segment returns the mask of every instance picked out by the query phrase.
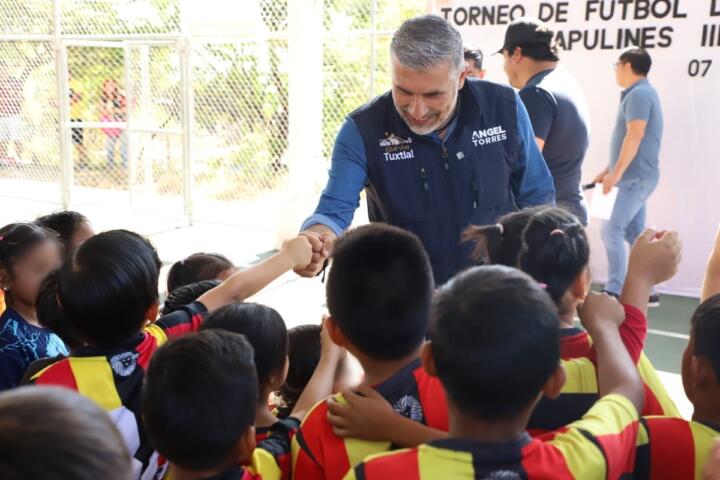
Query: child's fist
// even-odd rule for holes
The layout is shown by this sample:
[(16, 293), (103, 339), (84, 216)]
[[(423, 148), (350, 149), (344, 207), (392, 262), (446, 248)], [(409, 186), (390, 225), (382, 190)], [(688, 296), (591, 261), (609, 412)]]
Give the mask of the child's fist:
[(682, 243), (677, 232), (673, 231), (659, 232), (647, 228), (636, 240), (630, 252), (628, 272), (646, 279), (653, 285), (661, 283), (673, 277), (677, 271), (680, 262), (682, 258)]
[(303, 236), (298, 236), (283, 242), (281, 249), (289, 254), (293, 266), (292, 269), (306, 267), (310, 262), (313, 254), (311, 245), (307, 238)]
[(619, 327), (625, 319), (625, 311), (622, 305), (613, 297), (606, 294), (590, 293), (583, 303), (577, 310), (583, 326), (592, 333), (593, 329), (606, 324), (611, 324)]

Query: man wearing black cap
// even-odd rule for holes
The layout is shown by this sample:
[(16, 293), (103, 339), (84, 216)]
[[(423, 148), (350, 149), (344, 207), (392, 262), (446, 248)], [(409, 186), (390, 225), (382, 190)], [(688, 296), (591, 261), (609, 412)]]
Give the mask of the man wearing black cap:
[(512, 86), (519, 89), (519, 94), (529, 114), (538, 146), (541, 150), (553, 177), (558, 205), (566, 207), (577, 216), (583, 224), (587, 224), (587, 210), (581, 191), (581, 168), (589, 143), (589, 109), (584, 95), (578, 83), (564, 67), (559, 65), (558, 49), (553, 40), (554, 34), (537, 19), (525, 17), (511, 22), (506, 32), (504, 45), (500, 50), (504, 58), (504, 69)]

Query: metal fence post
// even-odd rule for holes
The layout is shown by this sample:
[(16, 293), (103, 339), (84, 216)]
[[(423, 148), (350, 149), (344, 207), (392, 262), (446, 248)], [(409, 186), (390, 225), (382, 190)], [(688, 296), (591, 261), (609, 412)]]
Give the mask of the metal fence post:
[(60, 153), (61, 189), (61, 201), (63, 209), (69, 209), (72, 200), (73, 170), (73, 161), (71, 149), (69, 107), (69, 88), (68, 73), (67, 50), (62, 40), (61, 9), (61, 0), (54, 0), (54, 39), (55, 59), (58, 106), (58, 120)]
[(192, 226), (194, 213), (193, 182), (193, 163), (192, 140), (194, 128), (194, 97), (192, 75), (192, 46), (190, 38), (185, 32), (180, 41), (181, 69), (182, 113), (183, 159), (183, 192), (184, 214), (187, 224)]

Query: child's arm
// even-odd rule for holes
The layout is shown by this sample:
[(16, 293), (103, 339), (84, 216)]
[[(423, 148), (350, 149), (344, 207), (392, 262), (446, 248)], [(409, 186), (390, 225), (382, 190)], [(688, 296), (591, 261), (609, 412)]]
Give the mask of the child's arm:
[(679, 238), (678, 233), (674, 231), (660, 232), (647, 228), (636, 240), (631, 250), (628, 263), (628, 272), (620, 298), (620, 302), (625, 305), (630, 305), (640, 310), (643, 314), (647, 315), (648, 300), (652, 287), (673, 277), (677, 271), (678, 265), (682, 257), (682, 242)]
[(618, 394), (626, 397), (633, 403), (637, 410), (641, 411), (644, 399), (644, 387), (635, 365), (629, 355), (621, 340), (618, 327), (624, 319), (625, 313), (621, 305), (613, 298), (605, 294), (590, 294), (583, 305), (578, 311), (583, 325), (592, 336), (597, 354), (597, 361), (599, 392), (601, 396), (612, 394)]
[(719, 228), (716, 238), (715, 243), (707, 264), (701, 292), (701, 301), (703, 302), (712, 296), (720, 292), (720, 230)]
[(309, 241), (304, 236), (299, 236), (284, 242), (280, 250), (269, 258), (256, 265), (234, 274), (218, 286), (210, 290), (197, 299), (211, 312), (229, 303), (240, 302), (255, 294), (274, 280), (286, 272), (294, 268), (303, 267), (309, 263), (312, 256), (312, 252)]
[(329, 335), (324, 320), (321, 331), (321, 356), (312, 376), (298, 399), (294, 408), (290, 416), (302, 420), (310, 409), (317, 403), (333, 393), (332, 389), (338, 365), (346, 353), (345, 349), (334, 344)]
[(354, 389), (343, 392), (343, 397), (347, 401), (347, 405), (340, 404), (332, 399), (328, 399), (328, 420), (333, 426), (334, 433), (341, 437), (349, 437), (372, 441), (389, 441), (400, 447), (415, 447), (430, 441), (447, 437), (447, 433), (424, 425), (409, 419), (395, 412), (387, 401), (374, 389), (366, 385), (362, 385)]

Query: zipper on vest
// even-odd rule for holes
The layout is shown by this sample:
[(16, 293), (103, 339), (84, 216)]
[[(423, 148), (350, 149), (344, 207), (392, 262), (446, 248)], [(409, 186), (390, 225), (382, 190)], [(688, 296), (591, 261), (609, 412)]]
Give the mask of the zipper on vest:
[(473, 209), (477, 209), (478, 205), (479, 192), (477, 180), (473, 180), (472, 184), (473, 192)]
[(430, 206), (429, 185), (427, 172), (424, 166), (420, 166), (420, 177), (424, 191), (425, 191), (425, 196), (424, 194), (426, 207), (429, 210)]

